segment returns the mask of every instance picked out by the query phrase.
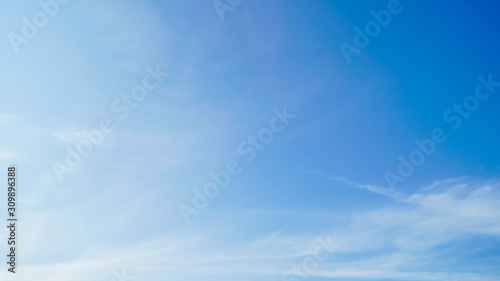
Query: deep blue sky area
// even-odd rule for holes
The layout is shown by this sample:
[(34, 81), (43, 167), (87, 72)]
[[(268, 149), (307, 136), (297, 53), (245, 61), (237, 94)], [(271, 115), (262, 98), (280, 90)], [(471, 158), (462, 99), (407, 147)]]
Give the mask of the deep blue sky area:
[[(4, 261), (0, 271), (0, 280), (111, 280), (268, 281), (332, 280), (499, 281), (500, 161), (499, 142), (500, 73), (499, 2), (396, 0), (358, 1), (172, 0), (120, 1), (34, 0), (5, 4), (0, 13), (1, 102), (0, 107), (0, 159), (4, 167), (17, 166), (18, 241), (16, 275)], [(1, 257), (8, 251), (8, 228), (0, 230)], [(7, 193), (1, 191), (0, 202), (7, 202)]]

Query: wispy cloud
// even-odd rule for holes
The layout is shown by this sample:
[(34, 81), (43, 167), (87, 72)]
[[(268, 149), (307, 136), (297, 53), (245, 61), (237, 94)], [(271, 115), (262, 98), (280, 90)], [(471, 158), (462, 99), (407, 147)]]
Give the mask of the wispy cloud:
[[(170, 276), (175, 280), (186, 278), (193, 280), (206, 280), (207, 276), (224, 278), (252, 274), (257, 281), (263, 278), (280, 278), (284, 271), (312, 253), (315, 238), (328, 234), (338, 245), (328, 260), (321, 264), (318, 269), (310, 272), (310, 276), (336, 279), (340, 278), (356, 280), (444, 280), (449, 267), (457, 267), (456, 259), (449, 257), (441, 269), (433, 267), (447, 253), (440, 247), (478, 234), (500, 238), (500, 199), (499, 184), (472, 185), (462, 181), (438, 193), (418, 193), (411, 196), (404, 206), (391, 206), (373, 209), (344, 216), (348, 221), (347, 227), (334, 227), (314, 234), (292, 235), (278, 229), (273, 232), (237, 241), (223, 232), (214, 233), (207, 228), (217, 228), (217, 224), (210, 224), (186, 231), (178, 230), (165, 237), (120, 248), (93, 248), (72, 261), (33, 266), (25, 265), (21, 280), (29, 280), (35, 276), (44, 276), (45, 280), (59, 281), (72, 276), (73, 280), (85, 280), (86, 274), (90, 269), (104, 274), (112, 269), (127, 266), (135, 272), (141, 272), (145, 276), (151, 274)], [(473, 267), (459, 265), (462, 271), (456, 275), (465, 280), (494, 281), (499, 276), (488, 276), (475, 273)], [(249, 212), (246, 216), (266, 216), (265, 211)], [(363, 185), (362, 189), (380, 193), (375, 187)], [(471, 249), (464, 247), (463, 252)]]
[(399, 198), (398, 197), (398, 195), (395, 190), (374, 185), (366, 184), (361, 184), (351, 180), (346, 179), (342, 177), (340, 177), (328, 176), (328, 179), (334, 181), (340, 182), (345, 184), (349, 186), (361, 189), (364, 189), (370, 192), (379, 194), (395, 199)]

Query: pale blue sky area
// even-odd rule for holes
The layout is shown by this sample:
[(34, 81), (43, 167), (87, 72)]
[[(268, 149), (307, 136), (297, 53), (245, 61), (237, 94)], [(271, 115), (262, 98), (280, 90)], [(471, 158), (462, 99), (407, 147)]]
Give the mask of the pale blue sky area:
[[(417, 0), (337, 1), (192, 0), (174, 1), (53, 1), (5, 3), (0, 12), (1, 101), (0, 106), (0, 158), (4, 168), (13, 163), (18, 166), (18, 273), (13, 277), (5, 263), (7, 229), (0, 227), (1, 280), (41, 281), (120, 280), (115, 274), (123, 269), (137, 281), (322, 280), (449, 280), (500, 281), (500, 166), (499, 133), (500, 79), (498, 2), (490, 1), (472, 2), (462, 1), (434, 2)], [(317, 257), (318, 238), (329, 243), (322, 261)], [(0, 193), (1, 202), (6, 202), (6, 189)]]

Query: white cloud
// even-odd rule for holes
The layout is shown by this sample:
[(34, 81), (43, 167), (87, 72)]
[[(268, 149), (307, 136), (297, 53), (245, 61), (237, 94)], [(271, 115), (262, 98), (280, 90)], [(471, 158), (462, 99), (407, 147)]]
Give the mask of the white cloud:
[[(437, 262), (441, 256), (440, 246), (451, 244), (458, 239), (476, 234), (500, 237), (500, 199), (497, 184), (475, 185), (457, 182), (438, 194), (439, 186), (432, 190), (433, 194), (420, 193), (409, 197), (406, 206), (380, 208), (347, 216), (349, 222), (347, 227), (335, 227), (327, 231), (322, 230), (317, 236), (330, 235), (339, 245), (329, 259), (309, 275), (335, 279), (340, 278), (356, 280), (445, 280), (448, 270), (431, 270), (426, 266)], [(111, 270), (125, 267), (143, 277), (160, 276), (171, 276), (171, 280), (224, 280), (230, 277), (244, 277), (248, 280), (279, 279), (285, 270), (300, 263), (302, 259), (313, 254), (315, 235), (294, 235), (278, 230), (268, 234), (237, 241), (231, 238), (230, 232), (221, 230), (218, 224), (209, 224), (185, 230), (178, 230), (163, 238), (116, 249), (93, 248), (71, 262), (25, 266), (19, 280), (49, 280), (54, 281), (65, 280), (69, 277), (76, 281), (87, 280), (93, 276), (110, 275)], [(462, 280), (497, 281), (499, 276), (487, 276), (474, 273), (467, 267), (461, 267), (461, 274), (454, 275)], [(266, 216), (265, 211), (247, 213), (247, 216)], [(378, 194), (379, 189), (368, 189)]]

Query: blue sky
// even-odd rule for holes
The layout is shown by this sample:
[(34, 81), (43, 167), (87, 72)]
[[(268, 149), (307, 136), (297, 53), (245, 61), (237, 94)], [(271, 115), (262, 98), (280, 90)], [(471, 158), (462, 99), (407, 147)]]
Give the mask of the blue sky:
[[(8, 274), (5, 263), (0, 272), (1, 280), (124, 280), (115, 274), (124, 270), (136, 280), (405, 280), (499, 280), (500, 218), (500, 142), (498, 114), (500, 83), (497, 3), (493, 1), (440, 3), (425, 1), (223, 1), (216, 3), (230, 9), (220, 16), (211, 1), (69, 1), (58, 5), (58, 11), (25, 43), (13, 46), (12, 33), (23, 36), (24, 17), (31, 21), (42, 8), (37, 1), (4, 4), (0, 18), (2, 75), (0, 113), (0, 159), (4, 166), (18, 165), (19, 242), (17, 275)], [(398, 13), (391, 14), (390, 22), (347, 60), (341, 48), (343, 42), (355, 47), (357, 31), (375, 20), (372, 13), (398, 6)], [(193, 204), (196, 192), (214, 181), (209, 174), (226, 171), (229, 163), (237, 163), (239, 170), (212, 198), (204, 198), (209, 206), (197, 209)], [(67, 165), (68, 151), (90, 141), (83, 132), (95, 132), (106, 119), (113, 127), (74, 168)], [(274, 135), (251, 159), (238, 148), (250, 148), (249, 139), (265, 131)], [(398, 174), (401, 158), (408, 162), (411, 154), (425, 156), (407, 177)], [(155, 84), (142, 99), (131, 105), (122, 100), (140, 86)], [(318, 240), (331, 242), (325, 259), (320, 261), (315, 256)], [(426, 155), (415, 142), (433, 141), (432, 151)], [(2, 255), (7, 251), (5, 226), (0, 229)], [(439, 129), (447, 140), (437, 143), (431, 136)], [(386, 178), (388, 172), (405, 180), (389, 184)], [(53, 166), (56, 162), (69, 170), (61, 175)], [(304, 261), (312, 261), (315, 269), (304, 271)], [(454, 111), (459, 106), (473, 109), (461, 114)], [(277, 117), (286, 113), (294, 116), (285, 121)], [(183, 213), (181, 206), (187, 206), (196, 213)], [(125, 117), (117, 106), (129, 108)], [(152, 71), (165, 77), (155, 81)], [(6, 191), (0, 197), (6, 203)]]

